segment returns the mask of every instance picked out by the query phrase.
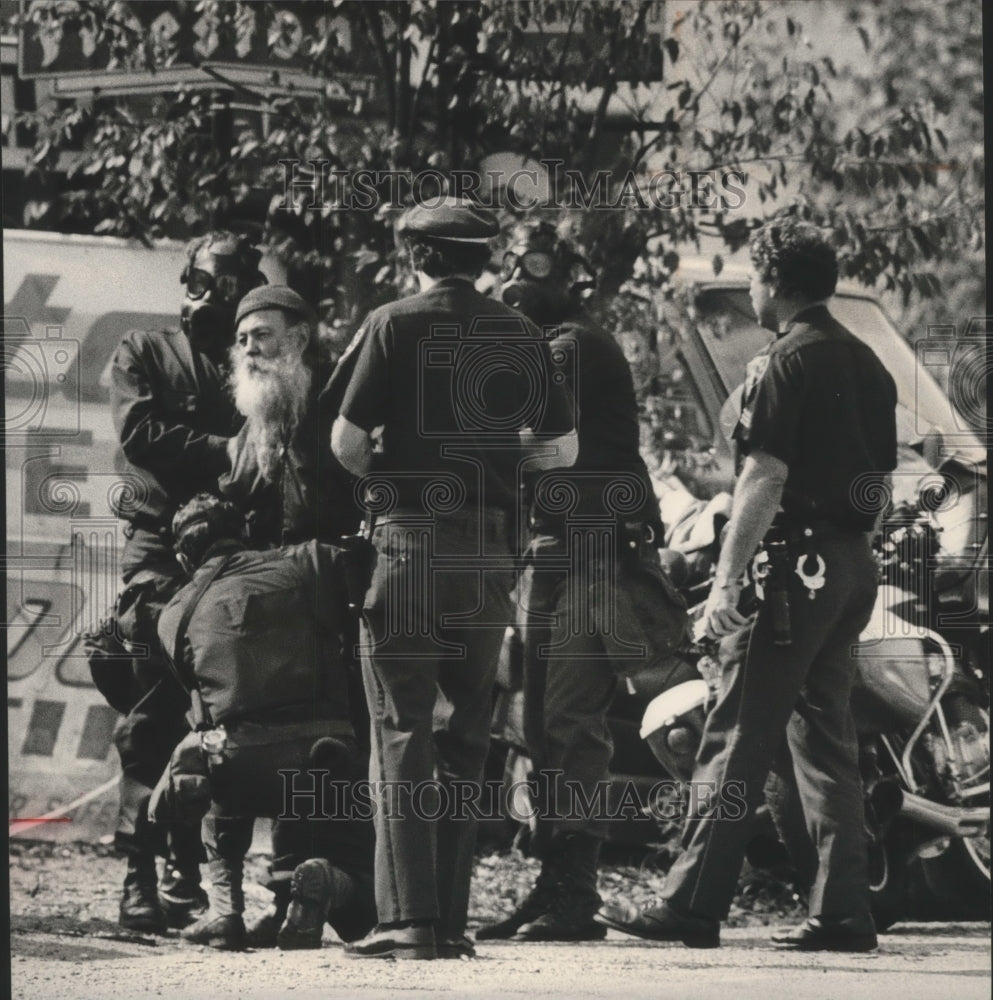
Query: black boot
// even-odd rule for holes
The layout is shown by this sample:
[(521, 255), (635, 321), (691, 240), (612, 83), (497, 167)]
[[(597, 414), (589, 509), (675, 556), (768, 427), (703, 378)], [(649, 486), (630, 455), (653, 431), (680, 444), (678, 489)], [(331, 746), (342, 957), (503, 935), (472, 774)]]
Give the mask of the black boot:
[(237, 858), (217, 858), (208, 862), (208, 871), (211, 882), (208, 911), (195, 923), (183, 930), (181, 936), (186, 941), (220, 950), (241, 951), (247, 946), (245, 925), (243, 920), (244, 900), (242, 883), (243, 871), (243, 859)]
[(278, 947), (282, 950), (319, 949), (325, 924), (330, 911), (345, 909), (353, 903), (356, 893), (355, 882), (348, 874), (322, 858), (313, 858), (299, 864), (293, 873), (290, 905), (285, 922), (278, 936)]
[(246, 925), (246, 939), (249, 947), (260, 949), (277, 947), (277, 936), (286, 919), (290, 903), (290, 881), (276, 883), (271, 887), (274, 895), (273, 901), (261, 915)]
[(557, 858), (555, 866), (555, 877), (550, 900), (543, 912), (521, 926), (517, 934), (517, 939), (535, 941), (580, 941), (603, 940), (607, 930), (592, 919), (603, 903), (597, 891), (597, 870), (601, 840), (582, 832), (557, 835), (549, 846), (549, 856)]
[(204, 945), (217, 950), (242, 951), (246, 948), (246, 932), (242, 915), (229, 913), (216, 915), (209, 911), (191, 926), (184, 929), (181, 936), (184, 940), (194, 944)]
[(142, 852), (131, 852), (128, 856), (128, 865), (119, 912), (119, 924), (126, 929), (149, 933), (160, 934), (165, 932), (167, 926), (166, 919), (158, 900), (157, 891), (157, 881), (154, 854)]
[(556, 869), (556, 858), (550, 853), (543, 858), (541, 871), (533, 887), (528, 894), (508, 916), (500, 921), (480, 927), (476, 932), (475, 937), (477, 941), (492, 940), (506, 940), (515, 936), (521, 927), (535, 920), (550, 908), (555, 894)]
[(168, 925), (174, 928), (184, 928), (206, 913), (208, 906), (207, 894), (201, 886), (199, 865), (195, 864), (181, 868), (175, 861), (167, 860), (158, 890), (158, 899)]

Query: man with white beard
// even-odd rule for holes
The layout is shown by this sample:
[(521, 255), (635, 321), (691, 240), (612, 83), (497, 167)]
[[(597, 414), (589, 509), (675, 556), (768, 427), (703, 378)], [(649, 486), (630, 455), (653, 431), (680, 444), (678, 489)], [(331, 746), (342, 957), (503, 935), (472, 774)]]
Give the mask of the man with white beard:
[[(230, 350), (232, 395), (237, 409), (247, 419), (239, 434), (227, 444), (232, 469), (219, 479), (220, 492), (247, 516), (250, 546), (258, 549), (295, 545), (312, 540), (334, 545), (357, 531), (361, 515), (354, 501), (353, 480), (330, 451), (330, 431), (337, 413), (324, 389), (334, 366), (320, 356), (316, 313), (300, 295), (285, 285), (266, 285), (246, 295), (237, 306), (234, 344)], [(324, 914), (313, 915), (314, 905), (306, 899), (326, 886), (291, 883), (294, 869), (301, 862), (290, 822), (275, 821), (273, 832), (273, 858), (269, 887), (274, 893), (274, 905), (246, 933), (252, 947), (273, 947), (293, 899), (309, 917), (292, 928), (301, 942), (294, 947), (316, 947)], [(355, 666), (347, 673), (353, 724), (364, 754), (368, 728), (364, 692)], [(358, 634), (355, 618), (343, 609), (340, 618), (345, 631), (342, 653), (349, 664)], [(322, 873), (312, 866), (304, 871), (311, 877)], [(316, 844), (314, 854), (328, 853)]]
[(253, 545), (290, 545), (316, 538), (333, 545), (358, 528), (359, 514), (354, 502), (351, 477), (334, 457), (329, 447), (330, 429), (337, 413), (327, 412), (322, 391), (332, 368), (320, 358), (315, 312), (303, 298), (286, 286), (268, 285), (245, 296), (237, 309), (235, 342), (231, 350), (233, 396), (237, 408), (247, 419), (239, 435), (228, 444), (232, 470), (220, 479), (221, 492), (249, 515)]

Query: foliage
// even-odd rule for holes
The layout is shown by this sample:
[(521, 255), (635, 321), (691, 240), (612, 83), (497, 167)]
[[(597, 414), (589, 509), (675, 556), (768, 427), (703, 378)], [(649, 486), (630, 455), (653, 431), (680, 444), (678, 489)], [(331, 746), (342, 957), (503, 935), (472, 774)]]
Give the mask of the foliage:
[[(969, 317), (986, 314), (982, 221), (985, 213), (984, 112), (981, 5), (973, 0), (950, 0), (941, 4), (891, 4), (873, 0), (868, 3), (851, 4), (849, 16), (868, 58), (854, 62), (847, 75), (856, 94), (862, 126), (867, 129), (887, 116), (888, 110), (906, 104), (928, 109), (936, 156), (933, 166), (936, 183), (897, 193), (892, 203), (890, 226), (902, 225), (902, 240), (896, 248), (906, 261), (927, 261), (931, 276), (921, 278), (926, 284), (937, 278), (939, 288), (913, 286), (898, 307), (903, 327), (912, 338), (925, 334), (927, 322), (966, 324)], [(957, 250), (915, 225), (914, 216), (927, 222), (938, 219), (958, 228), (960, 235)]]
[[(840, 67), (831, 55), (815, 55), (803, 27), (802, 5), (716, 0), (670, 7), (663, 36), (650, 0), (598, 3), (593, 0), (349, 2), (312, 3), (345, 20), (354, 44), (347, 47), (329, 15), (302, 42), (310, 75), (329, 82), (324, 92), (264, 94), (241, 85), (209, 91), (182, 91), (149, 100), (95, 99), (29, 116), (38, 133), (33, 169), (52, 177), (62, 148), (74, 137), (87, 136), (86, 152), (47, 202), (29, 206), (29, 222), (146, 239), (186, 235), (214, 224), (253, 223), (288, 266), (292, 282), (321, 303), (328, 320), (349, 329), (370, 306), (395, 295), (399, 284), (392, 235), (393, 216), (411, 192), (369, 172), (402, 171), (429, 180), (416, 193), (429, 196), (492, 153), (508, 151), (553, 164), (551, 182), (570, 207), (540, 209), (580, 242), (597, 272), (606, 299), (622, 287), (644, 300), (655, 294), (679, 261), (675, 252), (716, 237), (715, 272), (762, 217), (785, 209), (834, 229), (844, 276), (901, 293), (904, 302), (938, 294), (952, 258), (980, 273), (982, 237), (981, 79), (976, 0), (851, 3), (843, 31), (867, 53)], [(169, 66), (177, 54), (132, 21), (120, 0), (81, 0), (56, 16), (81, 19), (121, 64), (154, 72)], [(377, 98), (342, 101), (332, 82), (354, 68), (360, 50), (373, 61)], [(324, 161), (325, 185), (315, 198), (302, 188), (289, 202), (283, 196), (286, 160)], [(201, 0), (189, 6), (224, 35), (237, 38), (245, 4)], [(231, 101), (264, 107), (269, 127), (232, 128)], [(372, 191), (360, 212), (347, 206)], [(665, 79), (656, 78), (660, 49)]]

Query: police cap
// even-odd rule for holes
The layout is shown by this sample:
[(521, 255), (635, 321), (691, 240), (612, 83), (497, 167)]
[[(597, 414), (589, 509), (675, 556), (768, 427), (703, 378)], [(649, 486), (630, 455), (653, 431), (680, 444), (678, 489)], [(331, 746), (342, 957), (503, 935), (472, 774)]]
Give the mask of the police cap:
[(235, 320), (236, 327), (245, 316), (257, 311), (271, 309), (279, 309), (305, 322), (312, 328), (317, 325), (317, 316), (315, 310), (295, 291), (284, 285), (263, 285), (248, 292), (238, 304)]
[(420, 238), (477, 244), (485, 244), (491, 238), (499, 234), (500, 226), (495, 214), (476, 205), (467, 199), (453, 196), (448, 196), (409, 208), (397, 223), (397, 234), (409, 238)]

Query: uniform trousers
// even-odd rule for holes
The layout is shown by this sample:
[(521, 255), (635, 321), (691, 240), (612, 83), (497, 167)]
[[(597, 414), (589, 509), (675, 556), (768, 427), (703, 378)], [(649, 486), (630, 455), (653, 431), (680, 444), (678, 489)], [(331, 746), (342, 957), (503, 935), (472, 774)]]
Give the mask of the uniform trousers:
[(606, 795), (614, 746), (606, 718), (619, 681), (598, 634), (593, 628), (582, 627), (569, 596), (569, 570), (554, 563), (565, 554), (565, 542), (555, 535), (534, 535), (529, 546), (529, 558), (518, 584), (518, 613), (524, 665), (524, 736), (535, 770), (538, 818), (534, 848), (540, 855), (552, 835), (582, 832), (601, 838), (607, 833), (602, 809), (597, 813), (598, 795)]
[[(513, 584), (507, 519), (502, 511), (485, 509), (460, 515), (389, 514), (372, 533), (377, 560), (365, 605), (362, 632), (362, 665), (371, 723), (370, 775), (376, 795), (375, 889), (380, 923), (414, 920), (434, 921), (440, 938), (457, 938), (465, 932), (473, 854), (478, 823), (470, 804), (478, 795), (489, 744), (489, 725), (499, 649), (511, 615), (509, 592)], [(439, 690), (444, 700), (444, 712), (436, 712)]]
[(227, 745), (221, 762), (210, 768), (211, 806), (202, 823), (202, 836), (208, 863), (223, 862), (240, 883), (243, 860), (251, 845), (255, 818), (274, 817), (272, 874), (274, 883), (305, 859), (322, 856), (349, 876), (355, 889), (350, 905), (328, 915), (330, 923), (344, 940), (353, 940), (366, 934), (375, 924), (375, 908), (372, 889), (372, 824), (337, 811), (343, 800), (306, 792), (323, 776), (306, 774), (311, 768), (311, 746), (322, 736), (340, 737), (353, 749), (347, 773), (326, 776), (336, 780), (352, 779), (365, 762), (364, 754), (356, 754), (347, 722), (314, 722), (274, 725), (246, 721), (227, 727)]
[[(789, 587), (792, 645), (775, 646), (768, 607), (762, 606), (752, 624), (725, 642), (739, 652), (721, 658), (724, 671), (717, 700), (707, 719), (693, 777), (698, 793), (682, 834), (684, 851), (669, 872), (663, 894), (676, 909), (715, 919), (726, 918), (733, 897), (752, 825), (749, 820), (762, 800), (764, 782), (781, 748), (784, 729), (809, 835), (817, 851), (817, 870), (808, 902), (812, 917), (869, 917), (867, 850), (856, 732), (850, 702), (856, 667), (851, 650), (870, 617), (876, 594), (876, 566), (863, 533), (821, 530), (818, 550), (825, 562), (825, 582), (812, 599), (791, 566)], [(747, 804), (747, 813), (726, 807), (729, 798)]]
[[(118, 617), (122, 638), (139, 649), (131, 663), (131, 709), (120, 718), (113, 734), (121, 765), (118, 824), (114, 839), (119, 850), (165, 853), (165, 844), (157, 843), (148, 824), (147, 809), (152, 790), (164, 770), (176, 745), (189, 732), (185, 714), (189, 706), (189, 697), (173, 677), (162, 656), (156, 629), (159, 613), (186, 580), (168, 541), (157, 533), (143, 528), (130, 529), (122, 560), (124, 588), (119, 602)], [(172, 852), (181, 865), (198, 862), (202, 854), (197, 828), (178, 824), (168, 830)]]

